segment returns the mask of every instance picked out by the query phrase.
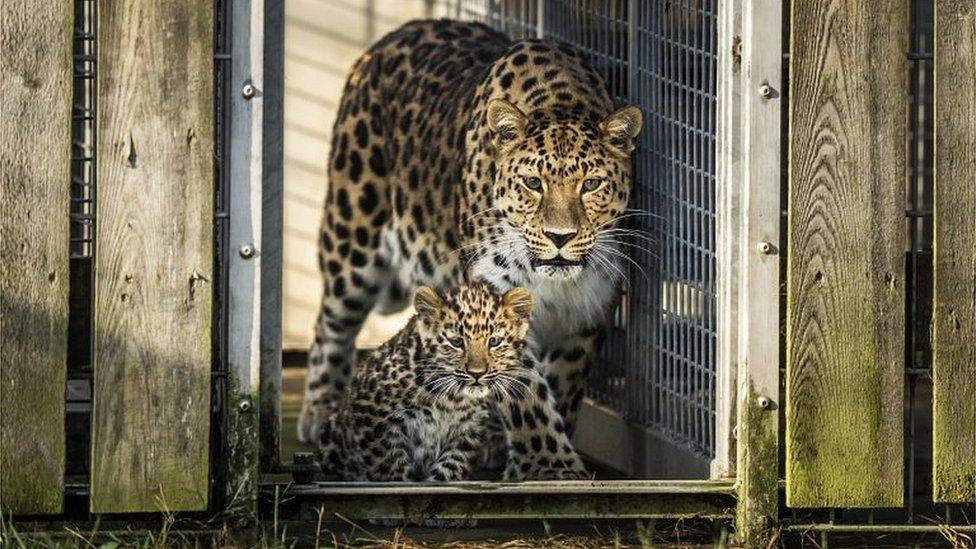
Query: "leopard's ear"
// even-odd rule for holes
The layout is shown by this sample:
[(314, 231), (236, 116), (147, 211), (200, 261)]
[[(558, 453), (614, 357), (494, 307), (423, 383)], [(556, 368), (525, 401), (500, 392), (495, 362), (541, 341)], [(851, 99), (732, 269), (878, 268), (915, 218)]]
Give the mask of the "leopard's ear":
[(418, 314), (424, 317), (433, 317), (445, 304), (444, 300), (440, 294), (433, 288), (426, 286), (417, 287), (414, 297), (414, 308)]
[(631, 105), (622, 108), (614, 112), (605, 118), (598, 124), (603, 140), (612, 148), (622, 154), (627, 155), (633, 151), (635, 145), (634, 140), (640, 132), (643, 122), (642, 112), (636, 107)]
[(533, 298), (531, 293), (526, 289), (522, 287), (515, 287), (504, 294), (502, 300), (503, 306), (515, 313), (521, 319), (526, 319), (531, 315), (533, 304)]
[(493, 143), (497, 149), (502, 150), (522, 139), (528, 119), (524, 113), (512, 103), (502, 99), (493, 99), (487, 104), (486, 115), (487, 124), (493, 135)]

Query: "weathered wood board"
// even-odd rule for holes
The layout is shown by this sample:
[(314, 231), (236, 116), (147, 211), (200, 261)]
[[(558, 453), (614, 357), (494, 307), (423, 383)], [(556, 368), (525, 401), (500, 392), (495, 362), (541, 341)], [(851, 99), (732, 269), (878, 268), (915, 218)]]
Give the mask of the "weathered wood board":
[(792, 3), (790, 77), (789, 192), (786, 449), (787, 504), (792, 507), (895, 507), (903, 504), (904, 262), (906, 154), (908, 97), (906, 62), (909, 32), (907, 0), (879, 2), (864, 0), (796, 0)]
[(31, 0), (6, 0), (0, 20), (0, 64), (4, 73), (0, 106), (0, 177), (3, 181), (0, 208), (0, 373), (0, 503), (1, 513), (28, 514), (60, 513), (62, 506), (65, 447), (64, 429), (69, 271), (69, 206), (72, 63), (71, 59), (72, 7), (56, 2), (39, 4)]
[(96, 323), (91, 498), (94, 513), (206, 509), (208, 497), (213, 222), (213, 4), (179, 0), (162, 0), (153, 2), (104, 2), (99, 4), (98, 175), (96, 281)]
[(940, 502), (976, 502), (976, 3), (971, 0), (937, 0), (935, 7), (935, 197), (933, 355), (933, 498)]

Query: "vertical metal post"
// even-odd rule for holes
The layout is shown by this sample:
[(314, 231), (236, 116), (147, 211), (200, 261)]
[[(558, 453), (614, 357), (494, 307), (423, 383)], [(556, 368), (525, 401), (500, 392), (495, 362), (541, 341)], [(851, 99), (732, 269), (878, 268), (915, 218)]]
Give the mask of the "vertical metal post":
[(279, 457), (282, 351), (282, 257), (283, 169), (284, 21), (285, 11), (284, 0), (264, 0), (264, 68), (262, 168), (262, 193), (263, 205), (261, 230), (263, 247), (260, 292), (260, 419), (261, 471), (271, 471), (278, 463)]
[[(783, 6), (781, 0), (742, 0), (741, 108), (742, 208), (738, 291), (739, 295), (738, 388), (738, 476), (739, 504), (737, 526), (738, 541), (748, 547), (767, 547), (778, 510), (779, 390), (779, 360), (780, 214), (781, 129), (782, 51), (781, 27)], [(729, 48), (731, 44), (721, 44), (720, 49)]]
[(264, 66), (264, 0), (239, 0), (231, 5), (230, 134), (229, 151), (230, 194), (229, 201), (230, 225), (229, 235), (228, 312), (227, 456), (228, 476), (226, 486), (227, 506), (236, 510), (243, 521), (256, 521), (256, 499), (259, 476), (259, 418), (261, 355), (261, 278), (263, 258), (262, 222), (263, 206), (263, 110), (265, 94)]
[(741, 3), (737, 1), (720, 1), (718, 11), (717, 133), (716, 137), (717, 217), (717, 310), (716, 400), (715, 457), (712, 463), (712, 478), (723, 478), (735, 475), (735, 441), (734, 437), (736, 381), (738, 350), (739, 265), (741, 258), (739, 251), (741, 236), (742, 207), (739, 183), (742, 166), (741, 161)]
[(536, 38), (544, 38), (545, 34), (545, 27), (544, 23), (545, 19), (545, 6), (546, 0), (537, 0), (536, 3)]

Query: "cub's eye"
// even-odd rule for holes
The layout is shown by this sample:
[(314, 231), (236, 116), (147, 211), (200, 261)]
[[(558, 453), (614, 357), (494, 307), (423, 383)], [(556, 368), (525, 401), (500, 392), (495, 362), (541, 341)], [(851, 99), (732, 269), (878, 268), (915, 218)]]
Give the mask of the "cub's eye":
[(463, 349), (464, 345), (464, 339), (460, 337), (449, 337), (447, 340), (448, 344), (456, 349)]
[(488, 342), (489, 346), (490, 347), (495, 348), (493, 347), (498, 347), (502, 342), (501, 338), (497, 337), (491, 337)]
[(582, 188), (584, 192), (590, 192), (594, 191), (598, 189), (603, 185), (605, 180), (601, 178), (589, 178), (584, 181)]
[(523, 177), (522, 180), (523, 185), (529, 189), (535, 191), (541, 191), (542, 187), (542, 183), (540, 178), (536, 177)]

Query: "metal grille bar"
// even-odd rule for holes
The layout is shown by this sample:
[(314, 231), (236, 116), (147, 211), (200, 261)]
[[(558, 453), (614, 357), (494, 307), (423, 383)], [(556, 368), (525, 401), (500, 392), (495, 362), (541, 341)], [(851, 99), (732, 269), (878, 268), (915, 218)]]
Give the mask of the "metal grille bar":
[(97, 46), (96, 39), (97, 5), (95, 0), (74, 0), (73, 5), (74, 14), (73, 33), (73, 73), (71, 127), (71, 163), (69, 221), (70, 228), (69, 259), (69, 300), (66, 408), (66, 474), (72, 477), (86, 477), (89, 473), (89, 449), (92, 389), (91, 382), (94, 342), (93, 322), (94, 298), (93, 284), (94, 280), (96, 176), (96, 128), (97, 102), (96, 98)]

